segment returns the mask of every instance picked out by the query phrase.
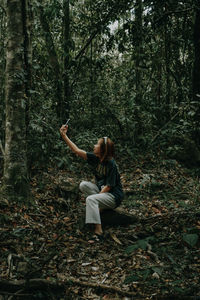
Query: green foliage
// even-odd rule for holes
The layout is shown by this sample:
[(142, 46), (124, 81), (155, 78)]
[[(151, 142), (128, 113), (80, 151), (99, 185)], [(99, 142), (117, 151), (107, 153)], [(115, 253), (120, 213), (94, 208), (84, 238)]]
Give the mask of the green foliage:
[(44, 115), (48, 110), (48, 106), (44, 109), (43, 107), (43, 114), (38, 113), (33, 115), (29, 125), (28, 146), (28, 156), (30, 165), (38, 167), (42, 165), (48, 165), (50, 162), (52, 157), (54, 157), (56, 152), (60, 149), (59, 145), (61, 145), (61, 141), (59, 131), (59, 126), (58, 128), (56, 117), (48, 114)]
[[(71, 124), (73, 128), (72, 139), (85, 150), (91, 148), (97, 138), (106, 135), (117, 141), (121, 153), (133, 159), (137, 152), (153, 150), (164, 151), (168, 156), (179, 160), (184, 156), (185, 144), (174, 141), (178, 135), (182, 139), (189, 138), (193, 140), (199, 125), (196, 119), (199, 108), (199, 102), (191, 101), (192, 87), (192, 72), (194, 58), (193, 45), (193, 10), (194, 2), (188, 3), (171, 1), (166, 8), (163, 3), (146, 1), (142, 3), (141, 17), (135, 17), (137, 7), (130, 1), (96, 1), (86, 0), (83, 6), (81, 1), (70, 1), (69, 63), (68, 76), (69, 74), (70, 98), (64, 101), (69, 101)], [(57, 130), (61, 124), (59, 118), (60, 111), (59, 104), (63, 95), (63, 79), (65, 74), (63, 57), (65, 56), (63, 45), (63, 6), (59, 0), (44, 1), (43, 6), (44, 15), (49, 25), (50, 32), (43, 31), (39, 17), (41, 6), (38, 0), (33, 3), (34, 19), (32, 26), (33, 59), (32, 72), (31, 102), (29, 107), (28, 150), (28, 156), (29, 164), (38, 166), (48, 164), (54, 158), (60, 168), (70, 161), (65, 157), (60, 158), (60, 152), (64, 149)], [(3, 48), (0, 60), (1, 98), (5, 98), (3, 92), (5, 61), (5, 48)], [(48, 41), (51, 37), (53, 41), (57, 57), (51, 57), (48, 51)], [(0, 10), (0, 17), (2, 21), (2, 28), (1, 45), (5, 44), (5, 17)], [(4, 129), (4, 103), (0, 103), (0, 125)], [(95, 36), (78, 60), (76, 57), (89, 39), (94, 34)], [(58, 60), (60, 75), (52, 68), (51, 60)], [(4, 133), (0, 132), (0, 138), (4, 140)], [(198, 159), (194, 159), (193, 165), (198, 164)], [(187, 154), (183, 159), (188, 161)]]
[(127, 276), (124, 281), (124, 284), (129, 284), (135, 281), (143, 281), (147, 280), (147, 279), (155, 268), (148, 268), (144, 270), (138, 270), (130, 275), (131, 276)]
[(6, 214), (0, 214), (0, 224), (2, 225), (6, 224), (10, 222), (10, 217)]
[(127, 254), (131, 254), (134, 250), (136, 250), (140, 248), (144, 250), (146, 250), (148, 244), (146, 240), (140, 240), (138, 241), (133, 245), (127, 247), (126, 252)]
[(88, 131), (84, 131), (86, 132), (76, 134), (75, 141), (80, 148), (85, 149), (85, 151), (93, 151), (93, 147), (97, 142), (100, 137), (100, 136), (98, 137), (97, 132), (96, 134), (91, 131), (87, 130)]
[(197, 244), (199, 237), (197, 234), (185, 234), (183, 235), (183, 239), (189, 246), (193, 247)]
[(145, 239), (139, 240), (132, 245), (128, 246), (125, 251), (127, 254), (131, 254), (134, 251), (138, 249), (146, 250), (148, 247), (148, 245), (149, 241), (153, 241), (155, 238), (152, 236), (149, 237)]

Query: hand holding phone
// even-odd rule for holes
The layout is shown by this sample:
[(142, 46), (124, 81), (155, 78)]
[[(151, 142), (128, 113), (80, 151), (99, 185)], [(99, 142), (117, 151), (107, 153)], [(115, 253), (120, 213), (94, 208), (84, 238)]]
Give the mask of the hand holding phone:
[(70, 120), (71, 119), (68, 119), (65, 124), (65, 126), (67, 126)]
[(68, 128), (68, 123), (70, 119), (68, 119), (65, 124), (61, 126), (60, 131), (61, 135), (64, 136), (66, 135)]

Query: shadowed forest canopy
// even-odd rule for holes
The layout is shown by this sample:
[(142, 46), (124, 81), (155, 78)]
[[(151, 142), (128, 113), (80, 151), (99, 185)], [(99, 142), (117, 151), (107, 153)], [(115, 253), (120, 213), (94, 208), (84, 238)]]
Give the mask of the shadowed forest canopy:
[[(23, 1), (21, 32), (22, 40), (21, 44), (22, 58), (21, 66), (17, 65), (17, 76), (23, 80), (25, 92), (24, 106), (25, 110), (25, 126), (27, 149), (27, 161), (29, 170), (33, 166), (49, 163), (51, 159), (59, 164), (66, 163), (60, 154), (63, 145), (59, 140), (58, 128), (70, 116), (71, 133), (81, 145), (86, 146), (89, 140), (93, 144), (93, 137), (105, 134), (119, 141), (121, 151), (134, 156), (137, 151), (153, 149), (165, 152), (169, 156), (193, 165), (200, 161), (199, 144), (199, 83), (200, 79), (199, 62), (199, 1), (175, 1), (171, 0), (166, 3), (145, 0), (125, 1), (64, 1)], [(1, 127), (0, 139), (2, 151), (5, 145), (6, 119), (6, 92), (9, 88), (7, 78), (9, 72), (6, 68), (6, 51), (9, 60), (11, 48), (6, 48), (9, 31), (6, 19), (15, 12), (12, 8), (6, 13), (6, 0), (0, 5), (1, 28), (1, 54), (0, 63), (1, 113), (0, 117)], [(2, 162), (4, 156), (1, 150)], [(17, 28), (10, 27), (11, 31)]]
[[(2, 266), (0, 287), (3, 291), (2, 299), (35, 299), (101, 299), (130, 299), (137, 297), (161, 299), (170, 295), (185, 299), (189, 296), (200, 296), (197, 284), (199, 273), (199, 225), (200, 109), (200, 4), (198, 0), (164, 0), (131, 0), (0, 0), (0, 194), (0, 262)], [(122, 208), (136, 218), (128, 228), (114, 227), (110, 218), (107, 244), (88, 249), (81, 218), (84, 214), (84, 200), (78, 193), (78, 186), (81, 179), (90, 178), (90, 171), (80, 159), (73, 155), (61, 138), (59, 129), (70, 117), (68, 135), (80, 149), (93, 152), (93, 146), (99, 137), (108, 136), (114, 141), (117, 161), (120, 167), (125, 196)], [(27, 279), (35, 279), (28, 288), (25, 283)], [(92, 259), (98, 260), (98, 250), (101, 255), (98, 267)], [(104, 268), (109, 260), (108, 252), (115, 258)], [(38, 292), (34, 295), (33, 291), (36, 286)], [(65, 259), (67, 248), (69, 257)], [(78, 270), (78, 261), (82, 267)]]

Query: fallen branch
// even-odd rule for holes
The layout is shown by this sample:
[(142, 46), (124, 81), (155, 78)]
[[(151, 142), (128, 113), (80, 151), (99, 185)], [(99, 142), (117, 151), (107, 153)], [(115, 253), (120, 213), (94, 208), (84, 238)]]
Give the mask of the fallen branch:
[(30, 294), (25, 293), (27, 294), (21, 293), (23, 290), (19, 290), (19, 291), (15, 293), (7, 292), (2, 292), (1, 290), (0, 295), (8, 296), (12, 296), (8, 298), (10, 299), (8, 300), (11, 300), (11, 297), (15, 296), (22, 297), (30, 297), (33, 295), (29, 293)]
[(64, 284), (59, 282), (42, 279), (38, 278), (40, 279), (21, 280), (11, 280), (5, 281), (7, 280), (0, 280), (0, 290), (3, 291), (15, 292), (22, 289), (24, 290), (31, 289), (35, 289), (35, 288), (43, 290), (50, 289), (60, 289), (64, 287)]
[(20, 289), (40, 289), (44, 290), (49, 289), (57, 290), (58, 289), (63, 289), (67, 287), (67, 286), (71, 286), (72, 283), (78, 285), (85, 287), (92, 287), (92, 288), (105, 290), (118, 293), (127, 296), (138, 296), (138, 293), (134, 292), (129, 292), (125, 290), (123, 290), (117, 287), (105, 285), (106, 284), (96, 284), (91, 282), (81, 281), (77, 279), (70, 277), (67, 278), (69, 279), (62, 281), (51, 281), (43, 279), (31, 279), (27, 281), (26, 280), (10, 281), (4, 281), (0, 280), (0, 290), (9, 291), (15, 291), (15, 292)]
[(94, 283), (90, 282), (82, 281), (79, 280), (74, 278), (71, 278), (68, 280), (75, 284), (77, 284), (84, 287), (93, 287), (91, 288), (106, 290), (112, 292), (116, 292), (122, 295), (127, 296), (134, 296), (139, 294), (135, 292), (129, 292), (125, 290), (123, 290), (119, 288), (114, 286), (110, 286), (103, 284)]
[(28, 297), (32, 295), (30, 294), (23, 294), (23, 289), (20, 290), (13, 294), (8, 298), (8, 300), (12, 300), (16, 299), (16, 296), (21, 297)]
[(200, 210), (193, 211), (189, 211), (185, 210), (183, 211), (178, 211), (170, 213), (160, 214), (155, 215), (147, 218), (140, 219), (139, 222), (145, 224), (153, 221), (153, 222), (158, 220), (162, 220), (166, 218), (167, 219), (174, 218), (172, 219), (179, 217), (177, 218), (183, 217), (190, 218), (196, 216), (196, 217), (200, 217)]
[[(64, 290), (67, 286), (71, 286), (73, 284), (88, 288), (89, 287), (96, 289), (100, 289), (120, 294), (124, 296), (131, 296), (132, 300), (146, 299), (148, 297), (140, 295), (136, 292), (131, 292), (121, 289), (117, 287), (101, 284), (97, 284), (89, 282), (83, 281), (70, 277), (66, 280), (60, 281), (51, 281), (44, 279), (31, 279), (27, 281), (26, 280), (10, 281), (6, 281), (0, 280), (0, 289), (2, 294), (12, 295), (11, 291), (15, 291), (15, 294), (13, 296), (17, 294), (28, 289), (36, 290), (34, 289), (48, 290), (52, 289), (53, 291), (60, 289)], [(168, 295), (157, 295), (151, 296), (151, 299), (158, 300), (190, 300), (194, 299), (194, 296), (175, 295), (171, 295), (167, 294)], [(9, 292), (6, 294), (7, 289)]]

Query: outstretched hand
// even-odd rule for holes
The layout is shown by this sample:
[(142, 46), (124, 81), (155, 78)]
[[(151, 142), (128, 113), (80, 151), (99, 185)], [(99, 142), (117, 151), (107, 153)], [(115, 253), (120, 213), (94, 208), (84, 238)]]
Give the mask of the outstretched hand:
[(60, 133), (62, 136), (66, 135), (68, 129), (68, 125), (62, 125), (60, 129)]

